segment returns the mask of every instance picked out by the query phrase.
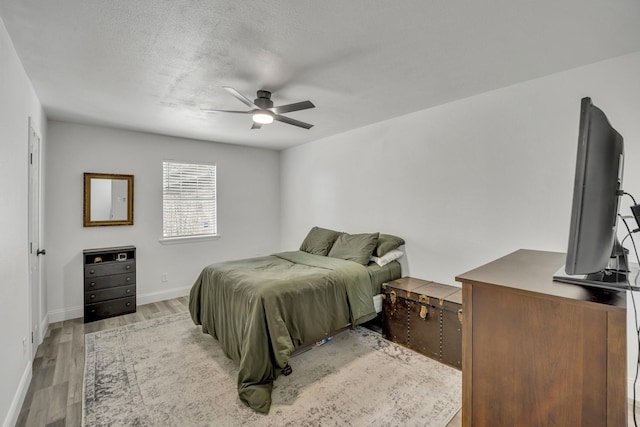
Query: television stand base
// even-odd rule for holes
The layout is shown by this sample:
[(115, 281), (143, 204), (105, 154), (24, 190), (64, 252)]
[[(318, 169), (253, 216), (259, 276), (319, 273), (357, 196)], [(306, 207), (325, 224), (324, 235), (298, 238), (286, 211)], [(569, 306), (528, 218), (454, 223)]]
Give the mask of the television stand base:
[(565, 271), (564, 266), (557, 271), (553, 276), (553, 280), (555, 281), (603, 289), (618, 291), (640, 291), (640, 284), (638, 284), (640, 271), (636, 265), (629, 265), (629, 273), (612, 272), (606, 275), (604, 272), (586, 275), (568, 275)]

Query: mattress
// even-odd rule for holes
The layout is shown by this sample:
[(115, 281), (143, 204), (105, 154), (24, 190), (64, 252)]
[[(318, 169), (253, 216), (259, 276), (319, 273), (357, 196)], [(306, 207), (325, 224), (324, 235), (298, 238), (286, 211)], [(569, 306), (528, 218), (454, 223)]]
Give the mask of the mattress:
[(401, 277), (401, 265), (396, 261), (392, 261), (392, 262), (382, 267), (372, 261), (367, 267), (371, 281), (374, 306), (376, 313), (380, 313), (382, 310), (382, 299), (381, 295), (382, 289), (382, 284), (392, 281)]
[(401, 277), (401, 264), (397, 261), (393, 261), (383, 267), (381, 267), (373, 261), (367, 267), (371, 281), (373, 295), (381, 294), (382, 290), (382, 284), (395, 280)]

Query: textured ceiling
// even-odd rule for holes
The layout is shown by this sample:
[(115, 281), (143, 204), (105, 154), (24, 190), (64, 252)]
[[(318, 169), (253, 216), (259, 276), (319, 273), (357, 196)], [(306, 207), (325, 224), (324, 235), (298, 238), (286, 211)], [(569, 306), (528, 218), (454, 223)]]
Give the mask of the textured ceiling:
[[(391, 1), (373, 0), (277, 1), (145, 0), (1, 0), (0, 15), (49, 118), (228, 143), (282, 149), (497, 88), (609, 58), (640, 50), (640, 2), (636, 0), (496, 0), (478, 1), (444, 0)], [(201, 108), (242, 110), (246, 107), (221, 87), (232, 86), (253, 100), (258, 89), (272, 90), (276, 106), (309, 99), (317, 108), (288, 114), (292, 118), (315, 124), (310, 131), (278, 122), (251, 131), (251, 116), (201, 112)]]

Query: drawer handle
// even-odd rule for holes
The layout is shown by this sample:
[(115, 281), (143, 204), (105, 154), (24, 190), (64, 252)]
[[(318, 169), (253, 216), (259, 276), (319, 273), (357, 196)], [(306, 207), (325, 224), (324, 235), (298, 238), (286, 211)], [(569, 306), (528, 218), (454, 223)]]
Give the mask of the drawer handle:
[(95, 299), (96, 297), (96, 295), (95, 294), (91, 294), (90, 297), (90, 299)]
[(130, 282), (131, 280), (130, 276), (129, 278), (128, 276), (126, 279), (127, 282)]
[(131, 267), (131, 265), (126, 265), (125, 269), (126, 268), (128, 271)]
[(127, 302), (126, 305), (127, 307), (131, 306), (131, 302)]
[(89, 274), (94, 274), (95, 272), (95, 270), (91, 269), (89, 272)]
[(127, 294), (131, 293), (131, 289), (127, 289), (126, 292)]
[(95, 309), (90, 309), (92, 310), (89, 312), (94, 313), (97, 311)]
[(90, 287), (93, 287), (97, 284), (95, 282), (91, 282), (90, 285)]

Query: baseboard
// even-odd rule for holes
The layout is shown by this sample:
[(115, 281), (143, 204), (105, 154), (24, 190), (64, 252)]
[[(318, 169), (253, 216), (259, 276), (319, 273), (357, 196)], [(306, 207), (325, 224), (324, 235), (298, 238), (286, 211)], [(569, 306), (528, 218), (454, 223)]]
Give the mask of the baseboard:
[(146, 294), (140, 295), (137, 296), (137, 306), (151, 303), (175, 298), (189, 295), (190, 290), (192, 286), (187, 286), (189, 287), (178, 288)]
[[(188, 287), (177, 288), (145, 294), (137, 295), (137, 306), (170, 299), (189, 295), (191, 286), (186, 286)], [(77, 306), (70, 308), (52, 311), (48, 312), (47, 316), (48, 322), (52, 323), (83, 317), (84, 315), (84, 306)], [(46, 330), (46, 329), (40, 330), (43, 337)]]
[(32, 364), (30, 361), (27, 365), (19, 383), (19, 385), (12, 402), (6, 417), (3, 422), (3, 427), (12, 427), (16, 425), (20, 412), (23, 403), (31, 381), (32, 375)]
[(48, 316), (50, 321), (50, 323), (54, 323), (67, 320), (78, 318), (84, 316), (84, 308), (81, 306), (77, 306), (75, 307), (51, 311), (48, 312)]
[(39, 345), (41, 344), (43, 340), (49, 325), (49, 313), (46, 313), (39, 326), (39, 330), (38, 330), (35, 338), (36, 340), (36, 344)]

